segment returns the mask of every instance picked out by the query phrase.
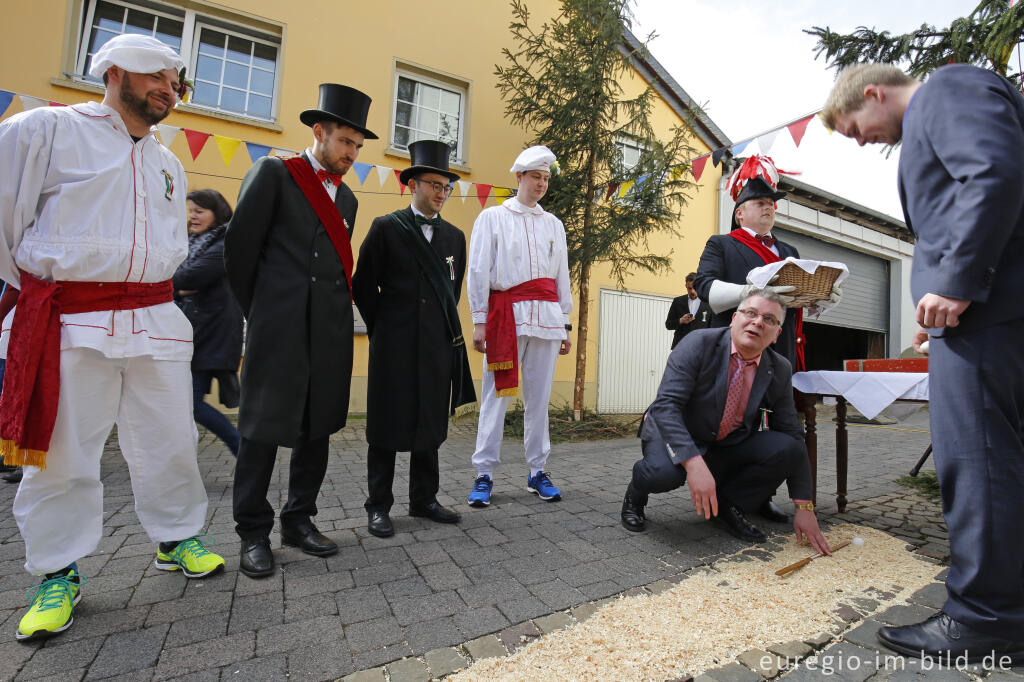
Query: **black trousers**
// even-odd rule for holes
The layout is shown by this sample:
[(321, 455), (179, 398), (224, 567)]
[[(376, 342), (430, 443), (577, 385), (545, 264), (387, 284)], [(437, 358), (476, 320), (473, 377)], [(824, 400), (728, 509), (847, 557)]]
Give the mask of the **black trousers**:
[[(254, 540), (267, 537), (274, 525), (274, 509), (267, 499), (268, 488), (276, 466), (277, 445), (252, 441), (242, 436), (236, 463), (233, 496), (233, 512), (238, 535), (245, 540)], [(303, 439), (292, 449), (288, 487), (288, 499), (280, 513), (282, 526), (294, 527), (311, 520), (317, 513), (316, 501), (326, 472), (328, 457), (328, 435), (310, 440)]]
[[(807, 455), (803, 442), (791, 436), (775, 431), (759, 431), (737, 444), (721, 447), (712, 447), (703, 458), (715, 479), (719, 509), (731, 504), (746, 512), (755, 511), (771, 497), (782, 482), (786, 480), (806, 462)], [(643, 458), (634, 464), (631, 485), (637, 502), (645, 503), (648, 494), (667, 492), (686, 484), (686, 471), (682, 466), (672, 463), (663, 440), (653, 439), (643, 442)]]
[[(375, 447), (371, 445), (368, 449), (367, 463), (368, 497), (364, 505), (366, 511), (376, 511), (389, 512), (394, 502), (392, 491), (396, 458), (396, 452)], [(422, 506), (435, 502), (439, 486), (438, 451), (434, 450), (412, 451), (410, 455), (409, 500), (411, 506)]]

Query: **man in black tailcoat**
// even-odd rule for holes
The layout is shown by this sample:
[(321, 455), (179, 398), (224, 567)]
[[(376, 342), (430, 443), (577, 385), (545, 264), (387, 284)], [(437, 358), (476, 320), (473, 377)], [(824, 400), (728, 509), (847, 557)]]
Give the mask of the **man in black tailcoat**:
[(238, 425), (242, 437), (235, 473), (233, 508), (237, 531), (242, 540), (240, 571), (253, 578), (273, 574), (274, 564), (268, 537), (274, 522), (274, 509), (266, 498), (279, 446), (292, 447), (288, 499), (281, 511), (282, 542), (319, 557), (336, 553), (337, 545), (318, 531), (311, 520), (317, 513), (316, 500), (326, 472), (329, 436), (346, 425), (353, 354), (353, 316), (349, 281), (353, 261), (350, 243), (358, 202), (341, 177), (351, 168), (365, 139), (378, 139), (365, 125), (371, 99), (353, 88), (335, 84), (320, 84), (318, 108), (303, 111), (299, 119), (313, 129), (313, 145), (293, 160), (264, 157), (247, 172), (225, 240), (225, 263), (231, 287), (248, 321)]
[(400, 181), (411, 189), (412, 206), (374, 220), (360, 249), (357, 270), (353, 278), (353, 294), (370, 336), (367, 416), (368, 531), (381, 538), (395, 533), (388, 513), (394, 501), (392, 489), (397, 451), (410, 452), (409, 514), (442, 523), (458, 523), (460, 514), (441, 506), (435, 498), (439, 489), (438, 447), (446, 440), (450, 409), (475, 399), (457, 309), (466, 267), (466, 240), (463, 232), (439, 216), (458, 176), (449, 170), (450, 147), (443, 142), (423, 140), (409, 144), (412, 166), (400, 173)]
[(672, 302), (665, 323), (666, 329), (675, 331), (670, 349), (672, 349), (688, 334), (692, 331), (710, 326), (711, 312), (705, 300), (699, 298), (694, 287), (696, 273), (690, 272), (685, 279), (686, 295), (676, 297)]

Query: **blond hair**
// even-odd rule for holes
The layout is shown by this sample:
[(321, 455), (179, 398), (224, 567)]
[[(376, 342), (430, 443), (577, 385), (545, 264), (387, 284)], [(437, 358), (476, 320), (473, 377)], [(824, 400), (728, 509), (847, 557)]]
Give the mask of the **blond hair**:
[(829, 129), (834, 129), (838, 116), (857, 111), (865, 101), (864, 89), (870, 85), (906, 86), (916, 82), (897, 67), (887, 64), (878, 64), (872, 63), (850, 66), (841, 71), (821, 113), (822, 120)]

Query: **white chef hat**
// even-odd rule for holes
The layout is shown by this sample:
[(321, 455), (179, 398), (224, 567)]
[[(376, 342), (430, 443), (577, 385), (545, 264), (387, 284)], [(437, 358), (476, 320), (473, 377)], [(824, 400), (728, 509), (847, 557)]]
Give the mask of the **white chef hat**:
[(547, 171), (551, 173), (557, 172), (557, 164), (555, 155), (548, 147), (539, 145), (528, 148), (519, 154), (510, 172), (514, 173), (523, 172), (531, 170), (540, 170)]
[(153, 37), (133, 34), (123, 34), (111, 38), (94, 54), (89, 74), (100, 79), (110, 66), (117, 66), (129, 72), (147, 74), (171, 68), (178, 72), (184, 65), (183, 59), (170, 47)]

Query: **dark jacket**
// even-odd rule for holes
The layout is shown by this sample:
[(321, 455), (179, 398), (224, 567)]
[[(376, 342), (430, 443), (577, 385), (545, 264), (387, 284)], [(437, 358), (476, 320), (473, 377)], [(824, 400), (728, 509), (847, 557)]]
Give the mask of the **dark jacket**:
[[(353, 312), (343, 264), (318, 216), (280, 159), (264, 156), (246, 174), (225, 241), (225, 262), (231, 288), (248, 322), (245, 353), (242, 370), (242, 392), (238, 426), (241, 435), (255, 441), (289, 446), (295, 444), (301, 433), (310, 440), (334, 433), (345, 425), (348, 411), (353, 351)], [(337, 189), (336, 204), (352, 235), (358, 203), (350, 189), (343, 184)]]
[[(176, 303), (192, 324), (194, 344), (192, 367), (196, 369), (238, 371), (242, 347), (243, 320), (241, 312), (230, 290), (223, 261), (225, 226), (218, 226), (202, 234), (189, 236), (189, 255), (173, 276)], [(183, 296), (177, 293), (182, 290), (196, 292)]]
[[(656, 398), (649, 408), (639, 435), (645, 441), (660, 439), (666, 444), (672, 463), (679, 464), (695, 456), (705, 454), (718, 444), (725, 446), (740, 443), (757, 430), (761, 415), (760, 409), (768, 409), (768, 428), (789, 435), (803, 443), (804, 432), (794, 407), (791, 365), (785, 358), (770, 349), (763, 351), (753, 382), (742, 425), (720, 441), (716, 440), (724, 410), (729, 379), (729, 360), (731, 352), (730, 328), (696, 330), (688, 335), (670, 354)], [(810, 499), (811, 489), (809, 459), (806, 466), (802, 468), (788, 481), (791, 498)]]
[[(451, 341), (443, 307), (400, 230), (390, 217), (384, 216), (374, 220), (360, 249), (352, 290), (370, 336), (366, 440), (372, 446), (393, 451), (434, 450), (447, 438), (452, 360)], [(460, 298), (466, 265), (466, 238), (461, 230), (443, 220), (434, 230), (430, 245), (452, 277), (451, 284), (457, 302)], [(409, 223), (415, 224), (411, 207), (404, 210)]]
[[(745, 284), (748, 271), (766, 265), (759, 255), (750, 248), (730, 235), (713, 235), (708, 240), (699, 261), (694, 287), (701, 299), (705, 301), (709, 300), (709, 294), (712, 282), (716, 280), (737, 284)], [(795, 329), (797, 309), (792, 308), (787, 310), (782, 332), (772, 348), (788, 360), (791, 365), (796, 363), (796, 340)], [(710, 327), (729, 326), (734, 308), (714, 314)], [(796, 248), (776, 239), (775, 243), (781, 259), (789, 257), (800, 258)]]
[(1024, 125), (1024, 97), (1009, 81), (990, 71), (967, 65), (949, 65), (936, 70), (914, 95), (905, 114), (898, 175), (900, 196), (907, 224), (917, 236), (911, 273), (911, 292), (916, 303), (927, 293), (973, 301), (960, 318), (959, 326), (930, 330), (930, 334), (953, 336), (1024, 317), (1024, 268), (1020, 265), (1024, 246)]
[(665, 323), (666, 329), (675, 330), (670, 348), (674, 349), (677, 344), (689, 333), (695, 330), (709, 327), (713, 315), (706, 301), (701, 298), (695, 319), (687, 324), (681, 324), (679, 320), (685, 315), (689, 314), (689, 295), (685, 295), (674, 298), (671, 303)]

